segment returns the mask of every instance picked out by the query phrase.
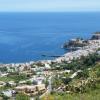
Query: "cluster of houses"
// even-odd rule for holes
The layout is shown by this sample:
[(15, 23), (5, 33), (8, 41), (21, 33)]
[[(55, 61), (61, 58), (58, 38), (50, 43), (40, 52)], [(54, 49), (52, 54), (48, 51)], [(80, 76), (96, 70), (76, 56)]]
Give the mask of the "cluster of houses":
[[(6, 81), (0, 81), (0, 87), (6, 87), (4, 86), (8, 85), (14, 89), (3, 90), (5, 91), (0, 91), (1, 92), (5, 95), (9, 97), (10, 97), (16, 94), (17, 93), (23, 92), (24, 93), (27, 95), (31, 96), (44, 93), (46, 90), (46, 85), (44, 81), (46, 81), (46, 78), (50, 76), (53, 73), (49, 70), (51, 70), (51, 66), (47, 63), (44, 63), (45, 61), (44, 62), (40, 63), (42, 62), (35, 62), (34, 64), (34, 62), (23, 64), (4, 64), (2, 65), (1, 63), (0, 68), (6, 67), (6, 71), (2, 72), (0, 72), (0, 76), (1, 78), (6, 77), (10, 78), (9, 77), (9, 75), (16, 73), (22, 74), (23, 73), (29, 76), (28, 79), (20, 81), (17, 84), (16, 82), (12, 80), (13, 81), (4, 82)], [(30, 83), (28, 86), (27, 82), (31, 82)]]
[(70, 52), (65, 54), (61, 57), (55, 59), (54, 62), (61, 63), (64, 61), (68, 62), (69, 63), (74, 59), (80, 59), (82, 55), (83, 56), (86, 56), (90, 54), (95, 53), (100, 47), (100, 40), (89, 40), (89, 45), (87, 46), (85, 46), (80, 49), (79, 50)]
[(18, 93), (23, 92), (27, 95), (32, 96), (39, 94), (39, 95), (45, 92), (46, 91), (45, 84), (41, 84), (37, 85), (24, 85), (18, 86), (15, 88), (16, 92), (20, 92)]

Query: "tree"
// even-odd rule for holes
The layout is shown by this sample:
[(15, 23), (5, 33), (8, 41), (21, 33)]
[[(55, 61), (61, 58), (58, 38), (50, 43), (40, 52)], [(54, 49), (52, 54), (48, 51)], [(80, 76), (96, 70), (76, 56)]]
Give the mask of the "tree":
[(63, 78), (63, 83), (66, 84), (67, 84), (73, 79), (69, 78), (65, 78), (64, 80)]
[(49, 84), (48, 79), (46, 78), (47, 79), (43, 81), (43, 84), (44, 82), (46, 89)]
[(2, 96), (3, 98), (3, 100), (8, 100), (10, 98), (4, 95)]
[(61, 86), (62, 82), (62, 80), (60, 76), (59, 78), (57, 74), (52, 80), (52, 87), (55, 88), (59, 88), (57, 87)]
[(31, 81), (27, 81), (26, 83), (27, 85), (31, 85), (33, 83)]
[(7, 68), (5, 67), (1, 67), (0, 70), (2, 72), (7, 72)]
[(89, 73), (88, 70), (83, 70), (83, 71), (78, 73), (77, 78), (88, 78), (89, 77)]

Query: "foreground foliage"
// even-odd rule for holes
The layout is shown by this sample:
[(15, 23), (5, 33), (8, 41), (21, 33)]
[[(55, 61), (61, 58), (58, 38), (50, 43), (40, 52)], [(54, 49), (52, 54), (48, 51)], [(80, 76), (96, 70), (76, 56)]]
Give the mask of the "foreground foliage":
[[(41, 99), (44, 100), (100, 100), (100, 63), (98, 63), (94, 66), (93, 66), (89, 69), (82, 70), (84, 71), (80, 73), (79, 72), (78, 76), (73, 79), (68, 83), (66, 85), (62, 80), (61, 82), (61, 78), (57, 78), (57, 76), (55, 77), (54, 86), (58, 85), (58, 87), (62, 85), (60, 84), (64, 84), (66, 87), (64, 91), (59, 91), (53, 92), (49, 95), (46, 96)], [(69, 93), (66, 91), (70, 91)]]
[(22, 93), (18, 94), (17, 93), (16, 100), (30, 100), (30, 97)]
[(80, 93), (69, 94), (63, 93), (65, 94), (58, 93), (60, 94), (56, 93), (55, 93), (51, 95), (45, 96), (47, 97), (42, 98), (42, 100), (100, 100), (100, 89), (98, 89), (87, 93), (79, 94)]

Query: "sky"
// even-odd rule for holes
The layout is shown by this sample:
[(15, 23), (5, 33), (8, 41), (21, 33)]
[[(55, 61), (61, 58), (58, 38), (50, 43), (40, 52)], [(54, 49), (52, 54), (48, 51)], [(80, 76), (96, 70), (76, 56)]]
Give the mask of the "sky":
[(69, 12), (73, 11), (71, 12), (78, 11), (100, 11), (100, 0), (0, 0), (0, 12)]

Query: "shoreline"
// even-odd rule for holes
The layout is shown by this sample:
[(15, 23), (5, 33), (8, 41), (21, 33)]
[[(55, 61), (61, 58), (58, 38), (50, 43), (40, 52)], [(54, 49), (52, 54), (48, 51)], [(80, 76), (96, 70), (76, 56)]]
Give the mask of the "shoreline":
[(82, 56), (88, 56), (88, 55), (96, 52), (100, 47), (100, 40), (89, 40), (89, 45), (87, 46), (82, 47), (82, 49), (79, 49), (75, 51), (71, 52), (69, 52), (63, 55), (65, 57), (60, 57), (55, 60), (60, 63), (64, 61), (70, 62), (71, 60), (79, 58)]
[(58, 57), (53, 60), (45, 60), (31, 61), (23, 63), (8, 63), (6, 64), (2, 63), (1, 62), (0, 67), (2, 66), (6, 66), (4, 67), (9, 66), (13, 67), (24, 66), (29, 66), (33, 64), (40, 63), (44, 64), (48, 63), (46, 64), (51, 64), (52, 62), (57, 63), (63, 63), (61, 62), (65, 61), (69, 63), (74, 59), (77, 59), (81, 57), (82, 56), (88, 56), (88, 55), (96, 52), (100, 47), (100, 40), (87, 40), (89, 41), (89, 45), (87, 46), (82, 47), (82, 48), (75, 51), (68, 52), (63, 55), (60, 56), (62, 57)]

